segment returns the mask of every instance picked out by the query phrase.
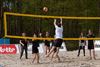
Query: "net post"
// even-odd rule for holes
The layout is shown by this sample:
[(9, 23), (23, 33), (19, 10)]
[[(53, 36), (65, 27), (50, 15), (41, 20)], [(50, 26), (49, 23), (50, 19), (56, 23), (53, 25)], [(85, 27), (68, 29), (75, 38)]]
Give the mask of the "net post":
[(4, 11), (4, 37), (8, 36), (7, 35), (7, 24), (6, 13)]

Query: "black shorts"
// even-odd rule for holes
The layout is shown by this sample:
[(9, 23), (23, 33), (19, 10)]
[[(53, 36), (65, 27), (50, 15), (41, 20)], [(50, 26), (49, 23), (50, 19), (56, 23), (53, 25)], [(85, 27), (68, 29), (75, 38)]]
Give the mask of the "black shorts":
[(88, 47), (89, 50), (94, 49), (94, 45), (89, 44)]
[(45, 46), (50, 47), (50, 41), (45, 40), (47, 41), (45, 41)]
[(91, 40), (89, 41), (88, 42), (88, 48), (89, 50), (94, 49), (94, 44), (92, 40)]
[(53, 46), (57, 47), (61, 47), (63, 40), (61, 39), (56, 39), (54, 42)]
[(52, 41), (52, 45), (50, 46), (54, 46), (55, 42), (55, 41), (56, 40)]
[(37, 53), (39, 53), (38, 47), (32, 47), (32, 54)]
[(85, 49), (85, 46), (79, 46), (79, 49)]
[(57, 50), (57, 48), (55, 48), (54, 51), (55, 53)]

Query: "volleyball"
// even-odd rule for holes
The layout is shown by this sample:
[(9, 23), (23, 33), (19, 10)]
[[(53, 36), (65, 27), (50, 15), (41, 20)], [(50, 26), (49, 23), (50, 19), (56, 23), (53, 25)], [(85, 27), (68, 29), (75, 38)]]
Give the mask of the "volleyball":
[(48, 12), (48, 8), (47, 7), (43, 7), (43, 11), (46, 12)]

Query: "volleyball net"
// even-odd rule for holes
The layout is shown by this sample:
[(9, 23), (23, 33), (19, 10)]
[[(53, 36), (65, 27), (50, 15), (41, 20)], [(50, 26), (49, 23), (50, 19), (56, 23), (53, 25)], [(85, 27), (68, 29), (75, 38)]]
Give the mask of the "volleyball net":
[[(61, 16), (54, 16), (40, 15), (24, 14), (17, 13), (5, 12), (4, 15), (4, 37), (11, 38), (19, 38), (32, 39), (47, 40), (52, 40), (54, 39), (55, 31), (54, 24), (53, 26), (54, 19), (57, 19), (62, 18), (63, 25), (64, 27), (63, 36), (64, 38), (62, 39), (67, 40), (100, 40), (99, 33), (100, 35), (99, 30), (100, 22), (99, 24), (100, 17), (77, 17)], [(87, 35), (88, 29), (94, 30), (93, 31), (96, 37), (94, 38), (79, 38), (80, 32), (82, 32), (83, 31), (85, 35)], [(35, 33), (39, 36), (39, 33), (42, 33), (42, 37), (39, 37), (34, 38), (33, 35)], [(45, 36), (45, 32), (49, 31), (47, 32), (49, 32), (50, 36), (51, 37), (47, 38)], [(26, 34), (27, 35), (23, 37), (21, 34), (21, 33), (25, 32)]]

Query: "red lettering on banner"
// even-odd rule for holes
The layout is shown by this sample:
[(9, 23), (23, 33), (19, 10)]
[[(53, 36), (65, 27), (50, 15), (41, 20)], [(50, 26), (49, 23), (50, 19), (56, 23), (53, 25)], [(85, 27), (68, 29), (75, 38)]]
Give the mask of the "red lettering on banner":
[(3, 44), (4, 45), (0, 45), (0, 54), (16, 54), (17, 50), (15, 45), (13, 44), (9, 45)]

